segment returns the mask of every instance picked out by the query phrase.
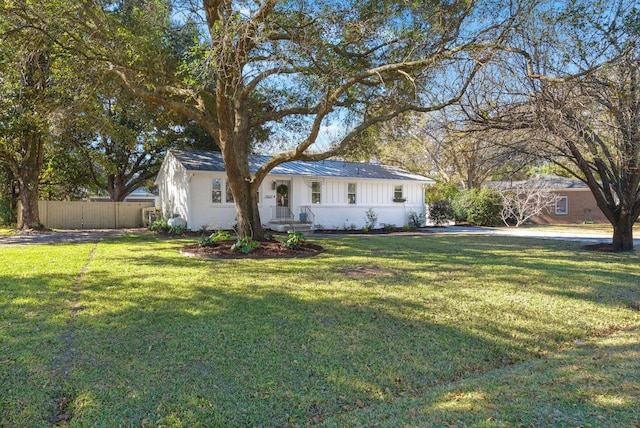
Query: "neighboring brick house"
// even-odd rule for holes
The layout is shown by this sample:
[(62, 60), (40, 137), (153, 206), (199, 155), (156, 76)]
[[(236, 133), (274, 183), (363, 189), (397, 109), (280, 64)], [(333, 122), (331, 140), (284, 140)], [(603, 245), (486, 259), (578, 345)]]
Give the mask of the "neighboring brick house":
[(500, 189), (534, 186), (551, 191), (559, 196), (554, 207), (541, 215), (531, 218), (530, 222), (537, 224), (605, 223), (609, 222), (597, 205), (594, 197), (587, 185), (580, 180), (551, 175), (520, 181), (485, 182), (486, 185)]

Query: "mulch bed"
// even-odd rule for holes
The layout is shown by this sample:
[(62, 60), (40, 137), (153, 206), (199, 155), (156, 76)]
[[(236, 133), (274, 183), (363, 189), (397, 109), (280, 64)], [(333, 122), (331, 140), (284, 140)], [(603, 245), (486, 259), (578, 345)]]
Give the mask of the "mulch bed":
[(201, 247), (195, 244), (185, 246), (180, 249), (180, 254), (197, 257), (204, 258), (242, 259), (247, 258), (293, 258), (314, 256), (325, 251), (323, 247), (319, 245), (307, 242), (300, 244), (299, 249), (289, 249), (283, 246), (280, 241), (261, 241), (259, 247), (254, 249), (250, 253), (245, 254), (240, 251), (232, 251), (231, 247), (236, 241), (223, 241), (214, 247)]

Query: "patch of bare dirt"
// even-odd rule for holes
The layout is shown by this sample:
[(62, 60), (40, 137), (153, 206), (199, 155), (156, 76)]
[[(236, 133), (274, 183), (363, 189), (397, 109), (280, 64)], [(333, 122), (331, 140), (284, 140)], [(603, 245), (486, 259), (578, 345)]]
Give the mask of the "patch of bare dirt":
[(283, 246), (281, 242), (277, 241), (268, 241), (260, 242), (259, 247), (254, 249), (249, 253), (245, 254), (240, 251), (234, 251), (230, 248), (236, 241), (223, 241), (214, 247), (201, 247), (196, 244), (188, 245), (181, 248), (180, 253), (184, 255), (205, 258), (231, 258), (235, 259), (250, 258), (292, 258), (313, 256), (318, 254), (324, 252), (324, 248), (319, 245), (307, 242), (300, 244), (298, 249), (290, 249)]
[(381, 276), (393, 276), (393, 272), (374, 266), (358, 266), (340, 269), (339, 268), (339, 272), (346, 276), (358, 278), (371, 278)]

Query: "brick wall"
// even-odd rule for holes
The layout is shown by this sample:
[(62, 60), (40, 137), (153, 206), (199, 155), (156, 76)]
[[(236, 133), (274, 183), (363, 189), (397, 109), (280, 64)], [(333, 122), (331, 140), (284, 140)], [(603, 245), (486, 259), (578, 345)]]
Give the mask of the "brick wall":
[(572, 224), (583, 223), (586, 221), (597, 223), (608, 223), (608, 221), (602, 212), (598, 207), (590, 190), (587, 189), (583, 190), (561, 191), (554, 191), (558, 196), (563, 196), (567, 197), (567, 202), (568, 210), (567, 214), (556, 214), (553, 208), (546, 213), (532, 218), (531, 221), (536, 224)]

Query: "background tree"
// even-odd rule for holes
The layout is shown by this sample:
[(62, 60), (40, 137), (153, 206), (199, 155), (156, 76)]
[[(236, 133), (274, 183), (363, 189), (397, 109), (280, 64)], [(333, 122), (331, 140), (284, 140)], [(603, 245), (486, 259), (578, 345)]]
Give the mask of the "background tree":
[(520, 149), (521, 142), (517, 140), (515, 135), (507, 135), (489, 130), (468, 129), (465, 116), (458, 111), (456, 106), (451, 106), (441, 111), (428, 114), (412, 114), (402, 120), (395, 120), (382, 125), (363, 157), (373, 156), (384, 163), (398, 166), (430, 177), (439, 182), (459, 184), (463, 189), (480, 189), (483, 182), (490, 179), (499, 179), (506, 177), (513, 179), (523, 178), (534, 159)]
[(12, 172), (8, 167), (0, 162), (0, 225), (9, 225), (16, 222), (17, 190), (17, 184)]
[(36, 229), (41, 227), (39, 219), (38, 204), (38, 179), (44, 160), (44, 147), (49, 137), (50, 123), (53, 119), (51, 113), (51, 91), (52, 65), (54, 58), (51, 48), (40, 36), (34, 35), (29, 41), (25, 38), (14, 39), (7, 36), (6, 23), (0, 23), (3, 36), (0, 40), (0, 113), (0, 160), (11, 176), (16, 180), (21, 204), (21, 222), (17, 227), (28, 229)]
[[(21, 5), (20, 13), (32, 17), (32, 25), (40, 27), (45, 19), (48, 24), (74, 31), (76, 35), (59, 42), (89, 60), (103, 61), (137, 96), (196, 121), (215, 139), (221, 150), (236, 208), (239, 233), (261, 239), (263, 235), (255, 195), (260, 184), (271, 169), (284, 162), (295, 160), (313, 161), (344, 153), (371, 126), (410, 111), (436, 111), (456, 101), (489, 54), (482, 47), (487, 41), (498, 42), (510, 31), (518, 15), (517, 7), (487, 0), (481, 4), (459, 1), (400, 2), (380, 0), (365, 0), (357, 2), (326, 1), (262, 1), (142, 2), (132, 1), (123, 2), (86, 3), (60, 6), (74, 9), (63, 13), (56, 11), (54, 23), (30, 4)], [(252, 174), (249, 169), (248, 157), (255, 137), (267, 131), (285, 147)], [(179, 61), (167, 61), (176, 45), (176, 40), (184, 29), (200, 31)], [(338, 122), (343, 130), (323, 152), (315, 151), (321, 130)]]
[(549, 9), (521, 29), (519, 44), (504, 49), (507, 53), (499, 79), (503, 84), (500, 94), (495, 93), (491, 102), (479, 103), (471, 107), (473, 120), (492, 128), (513, 132), (528, 131), (529, 151), (536, 150), (550, 162), (554, 162), (588, 185), (599, 207), (613, 226), (613, 248), (623, 252), (633, 248), (633, 225), (640, 214), (640, 45), (640, 17), (637, 2), (623, 0), (603, 3), (572, 1), (562, 5), (554, 2)]
[(529, 180), (524, 183), (521, 183), (506, 189), (498, 189), (498, 192), (502, 198), (502, 208), (501, 217), (505, 225), (519, 227), (528, 220), (555, 206), (558, 196), (554, 193), (544, 188), (541, 182), (533, 180)]

